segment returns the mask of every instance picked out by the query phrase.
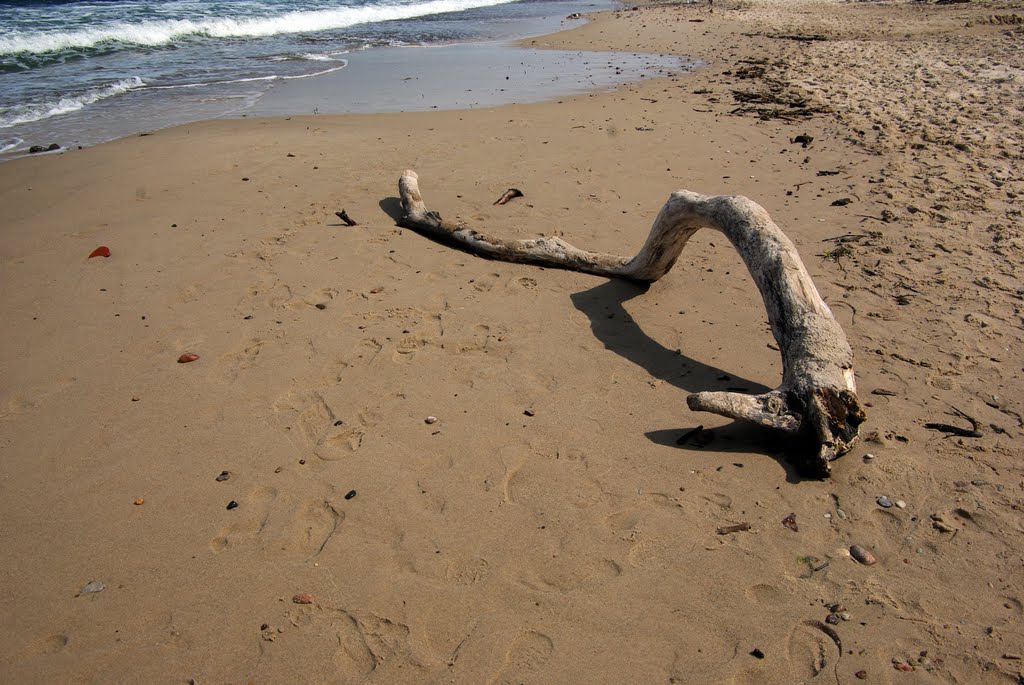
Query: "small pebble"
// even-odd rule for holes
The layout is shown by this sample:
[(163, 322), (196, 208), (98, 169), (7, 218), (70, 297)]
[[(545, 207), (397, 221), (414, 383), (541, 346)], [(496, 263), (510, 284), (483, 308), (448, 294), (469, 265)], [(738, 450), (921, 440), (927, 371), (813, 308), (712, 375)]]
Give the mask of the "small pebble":
[(875, 455), (871, 453), (866, 453), (863, 457), (864, 460), (869, 461), (875, 459)]
[(423, 421), (427, 424), (433, 424), (437, 422), (438, 421), (437, 417), (433, 416), (427, 416)]
[(859, 545), (852, 545), (849, 550), (850, 554), (855, 560), (864, 565), (871, 565), (876, 564), (877, 560), (871, 551)]
[(226, 471), (223, 471), (214, 479), (218, 482), (222, 482), (228, 480), (230, 477), (230, 472)]
[(314, 603), (314, 598), (311, 594), (305, 593), (301, 593), (293, 596), (292, 601), (297, 604), (308, 605)]
[(357, 494), (356, 490), (350, 490), (345, 496), (345, 500), (350, 500), (354, 498)]
[(333, 425), (337, 427), (343, 425), (343, 421), (341, 420), (336, 420)]
[(144, 499), (140, 497), (141, 498), (136, 498), (133, 503), (137, 506), (144, 504)]
[(269, 624), (263, 623), (260, 627), (261, 630), (268, 630), (269, 628)]
[(227, 504), (226, 509), (228, 510), (232, 510), (238, 507), (239, 506), (237, 502), (233, 500)]
[(104, 584), (100, 581), (94, 580), (85, 585), (80, 591), (81, 594), (96, 593), (103, 591), (105, 588)]
[(283, 470), (281, 466), (275, 468), (274, 473), (279, 473)]
[(131, 400), (132, 402), (136, 402), (140, 401), (140, 397), (136, 396), (132, 396)]
[(200, 358), (199, 355), (192, 353), (185, 353), (180, 356), (177, 361), (183, 364), (192, 362), (197, 360)]
[(862, 680), (866, 680), (868, 676), (867, 672), (864, 670), (860, 670), (855, 673), (855, 677)]
[(535, 416), (535, 411), (531, 409), (527, 409), (523, 412), (525, 416), (531, 417)]
[(897, 508), (903, 509), (907, 507), (906, 503), (902, 500), (898, 500), (894, 503)]
[(840, 623), (840, 618), (836, 613), (831, 613), (825, 619), (826, 623), (832, 625), (836, 625)]
[(883, 495), (883, 496), (878, 497), (876, 501), (879, 506), (885, 508), (891, 508), (893, 505), (892, 501), (888, 497)]
[(319, 303), (315, 304), (315, 307), (320, 310), (325, 310), (327, 307), (327, 305), (323, 303)]
[(847, 621), (851, 620), (851, 615), (849, 612), (843, 611), (838, 614), (839, 618), (843, 620), (843, 621)]
[(765, 655), (763, 651), (755, 647), (750, 653), (750, 655), (758, 659), (764, 659)]

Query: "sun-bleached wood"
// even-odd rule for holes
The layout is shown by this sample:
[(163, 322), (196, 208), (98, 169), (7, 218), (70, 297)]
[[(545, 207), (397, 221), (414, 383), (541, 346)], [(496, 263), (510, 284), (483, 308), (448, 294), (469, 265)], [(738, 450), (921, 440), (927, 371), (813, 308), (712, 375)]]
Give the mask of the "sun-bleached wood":
[(827, 475), (831, 461), (848, 451), (856, 441), (865, 416), (856, 393), (852, 352), (844, 332), (815, 287), (793, 244), (761, 206), (743, 196), (708, 196), (685, 190), (673, 192), (659, 213), (640, 252), (632, 258), (581, 250), (554, 236), (522, 240), (503, 240), (448, 221), (426, 208), (420, 193), (417, 173), (407, 169), (398, 181), (403, 214), (398, 224), (436, 238), (455, 243), (479, 255), (502, 260), (552, 266), (604, 276), (655, 282), (671, 269), (691, 236), (702, 227), (714, 228), (727, 237), (742, 258), (762, 296), (770, 325), (782, 356), (783, 376), (780, 388), (757, 396), (731, 392), (699, 392), (688, 396), (687, 403), (691, 410), (715, 413), (778, 430), (810, 443), (797, 452), (800, 465), (805, 471)]

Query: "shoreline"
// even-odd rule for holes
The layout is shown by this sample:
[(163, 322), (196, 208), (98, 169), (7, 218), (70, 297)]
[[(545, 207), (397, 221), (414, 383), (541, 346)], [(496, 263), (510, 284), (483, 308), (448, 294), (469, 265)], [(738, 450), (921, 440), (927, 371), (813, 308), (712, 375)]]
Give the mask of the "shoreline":
[[(0, 162), (30, 154), (29, 146), (48, 147), (57, 143), (64, 152), (121, 138), (206, 120), (311, 114), (339, 114), (456, 109), (540, 101), (588, 90), (611, 88), (668, 69), (688, 69), (685, 58), (657, 63), (654, 56), (616, 55), (619, 64), (610, 64), (614, 56), (597, 52), (536, 51), (524, 42), (563, 29), (573, 19), (550, 15), (520, 19), (516, 35), (433, 45), (375, 46), (347, 53), (342, 66), (327, 61), (322, 72), (301, 76), (259, 78), (206, 86), (142, 86), (76, 111), (6, 129), (5, 149), (0, 152)], [(584, 5), (561, 2), (559, 8), (584, 9)], [(446, 76), (458, 72), (458, 84)], [(494, 33), (508, 33), (508, 29), (491, 28)]]
[[(702, 69), (539, 103), (444, 111), (209, 120), (64, 153), (0, 163), (4, 337), (0, 357), (0, 484), (3, 546), (0, 671), (19, 682), (132, 680), (155, 682), (804, 682), (817, 680), (1006, 683), (1020, 677), (1024, 428), (1021, 199), (1021, 28), (1009, 19), (1024, 3), (983, 1), (947, 6), (894, 2), (723, 0), (713, 6), (645, 6), (598, 14), (585, 26), (526, 42), (572, 52), (586, 46), (654, 54), (682, 51), (705, 62)], [(404, 168), (416, 169), (428, 208), (507, 239), (555, 235), (584, 248), (619, 254), (636, 252), (670, 191), (750, 196), (795, 243), (814, 282), (849, 337), (867, 417), (858, 447), (834, 463), (830, 480), (803, 480), (787, 465), (784, 439), (685, 407), (688, 392), (777, 386), (781, 370), (760, 297), (732, 247), (717, 233), (698, 231), (671, 273), (648, 288), (564, 271), (479, 259), (395, 226), (396, 180)], [(980, 437), (951, 437), (926, 425), (962, 423), (951, 406), (976, 420)], [(870, 549), (878, 563), (866, 567), (849, 558), (852, 544)], [(506, 205), (491, 204), (510, 186), (525, 193)], [(359, 224), (343, 227), (333, 214), (343, 209)], [(111, 257), (87, 258), (101, 244)]]

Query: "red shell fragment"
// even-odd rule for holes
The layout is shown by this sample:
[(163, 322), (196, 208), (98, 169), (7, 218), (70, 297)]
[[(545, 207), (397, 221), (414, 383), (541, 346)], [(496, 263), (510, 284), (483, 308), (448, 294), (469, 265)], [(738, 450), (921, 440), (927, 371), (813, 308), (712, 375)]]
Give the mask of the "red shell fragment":
[(200, 358), (199, 355), (192, 353), (185, 353), (180, 356), (177, 361), (182, 364), (192, 362), (197, 360)]
[(89, 254), (89, 258), (100, 257), (108, 258), (112, 255), (109, 247), (105, 246), (98, 247)]

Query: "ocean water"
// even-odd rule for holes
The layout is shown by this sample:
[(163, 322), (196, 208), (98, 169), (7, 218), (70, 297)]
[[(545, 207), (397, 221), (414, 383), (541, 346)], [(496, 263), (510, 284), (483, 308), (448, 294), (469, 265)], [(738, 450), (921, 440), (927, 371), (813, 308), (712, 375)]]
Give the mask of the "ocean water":
[[(342, 97), (317, 101), (318, 84), (337, 84), (340, 72), (358, 70), (361, 60), (373, 65), (390, 64), (392, 69), (427, 64), (437, 53), (398, 48), (487, 44), (556, 30), (570, 13), (612, 8), (613, 0), (245, 0), (238, 1), (152, 0), (0, 0), (0, 153), (22, 153), (31, 145), (87, 145), (132, 133), (199, 119), (266, 112), (283, 113), (280, 98), (269, 108), (259, 103), (268, 94), (293, 82), (306, 81), (303, 88), (286, 89), (306, 97), (292, 98), (295, 113), (415, 108), (415, 100), (358, 98), (359, 84), (381, 83), (380, 72), (363, 81), (347, 73), (345, 87), (361, 105), (350, 108)], [(444, 58), (440, 83), (457, 82), (463, 70), (468, 78), (509, 58), (498, 58), (491, 49), (488, 68), (471, 51)], [(659, 65), (634, 55), (628, 72), (656, 73)], [(589, 68), (589, 75), (575, 79), (605, 85), (592, 66), (601, 62), (578, 56), (576, 62)], [(526, 68), (544, 72), (547, 56), (520, 61)], [(572, 68), (569, 56), (552, 54), (556, 70)], [(603, 70), (624, 81), (624, 60)], [(448, 99), (441, 106), (468, 106)]]

